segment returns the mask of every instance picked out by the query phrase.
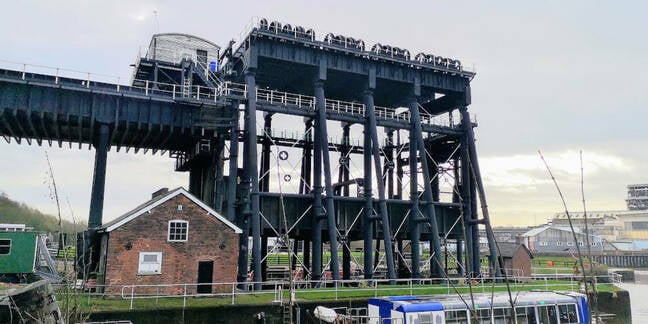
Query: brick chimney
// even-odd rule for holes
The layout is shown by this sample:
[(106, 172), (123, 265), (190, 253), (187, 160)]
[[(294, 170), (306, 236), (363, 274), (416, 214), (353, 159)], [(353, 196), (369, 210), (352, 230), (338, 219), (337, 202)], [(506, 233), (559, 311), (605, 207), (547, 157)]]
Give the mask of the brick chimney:
[(168, 193), (169, 191), (169, 189), (165, 187), (166, 188), (162, 188), (152, 193), (152, 198), (150, 199), (154, 199), (160, 196), (162, 196)]

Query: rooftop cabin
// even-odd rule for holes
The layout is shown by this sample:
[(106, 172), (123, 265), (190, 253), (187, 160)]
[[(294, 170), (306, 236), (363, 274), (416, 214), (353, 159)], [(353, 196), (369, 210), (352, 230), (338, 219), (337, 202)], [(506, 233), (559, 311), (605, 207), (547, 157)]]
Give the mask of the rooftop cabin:
[(183, 59), (190, 59), (194, 61), (206, 63), (218, 61), (220, 47), (209, 41), (199, 37), (187, 34), (175, 33), (162, 33), (153, 35), (147, 51), (146, 58), (150, 60), (162, 61), (171, 63), (180, 64)]
[[(147, 81), (153, 81), (157, 88), (163, 88), (167, 85), (190, 85), (198, 84), (208, 87), (217, 86), (208, 78), (216, 79), (210, 75), (218, 69), (220, 47), (213, 43), (200, 37), (181, 33), (164, 33), (153, 35), (145, 55), (139, 58), (135, 65), (131, 82), (133, 86), (148, 88)], [(185, 70), (192, 70), (196, 73), (188, 79)], [(193, 62), (193, 67), (189, 67)]]

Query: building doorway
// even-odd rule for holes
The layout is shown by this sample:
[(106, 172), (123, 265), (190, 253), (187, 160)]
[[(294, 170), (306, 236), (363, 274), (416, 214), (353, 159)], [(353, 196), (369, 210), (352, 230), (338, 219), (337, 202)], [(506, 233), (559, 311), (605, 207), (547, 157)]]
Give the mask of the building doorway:
[(213, 275), (213, 269), (214, 261), (199, 261), (198, 270), (198, 282), (197, 293), (202, 294), (212, 294), (212, 284), (211, 286)]

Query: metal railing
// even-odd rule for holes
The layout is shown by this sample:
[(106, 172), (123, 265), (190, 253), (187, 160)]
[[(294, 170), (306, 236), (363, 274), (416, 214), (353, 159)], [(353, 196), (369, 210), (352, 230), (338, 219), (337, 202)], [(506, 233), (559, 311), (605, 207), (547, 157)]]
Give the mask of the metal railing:
[[(121, 92), (129, 92), (149, 96), (167, 96), (174, 100), (180, 98), (201, 101), (217, 101), (222, 97), (232, 97), (247, 98), (247, 85), (230, 82), (219, 83), (219, 87), (211, 87), (196, 85), (185, 87), (179, 84), (167, 83), (136, 79), (132, 80), (132, 85), (120, 85), (121, 79), (116, 76), (31, 64), (22, 63), (0, 60), (0, 68), (7, 67), (7, 72), (22, 80), (52, 82), (58, 85), (80, 86), (87, 88), (98, 88), (102, 90)], [(256, 100), (265, 104), (291, 106), (312, 111), (316, 108), (316, 98), (311, 96), (268, 89), (256, 89)], [(330, 99), (326, 99), (325, 106), (328, 111), (365, 117), (366, 113), (365, 105), (361, 103)], [(421, 112), (421, 123), (454, 128), (459, 126), (461, 119), (456, 111), (450, 114), (434, 115)], [(375, 106), (376, 116), (381, 119), (404, 121), (410, 122), (410, 112), (406, 109), (401, 109)], [(213, 82), (221, 82), (214, 79)]]
[[(336, 300), (353, 295), (362, 298), (396, 295), (439, 294), (452, 295), (459, 290), (461, 294), (468, 294), (468, 285), (472, 286), (472, 291), (476, 293), (485, 293), (495, 289), (507, 289), (503, 277), (483, 277), (474, 279), (458, 278), (447, 278), (393, 279), (381, 279), (331, 280), (324, 278), (319, 281), (296, 279), (292, 281), (292, 292), (296, 298), (316, 298)], [(291, 284), (287, 279), (277, 281), (257, 282), (266, 289), (257, 291), (248, 290), (257, 283), (251, 281), (243, 283), (231, 282), (207, 283), (203, 284), (189, 283), (145, 285), (98, 285), (90, 287), (104, 292), (99, 293), (86, 289), (87, 297), (116, 297), (129, 301), (129, 307), (133, 310), (135, 300), (144, 299), (182, 298), (183, 307), (187, 306), (187, 299), (193, 297), (213, 297), (226, 299), (230, 304), (235, 305), (239, 298), (246, 296), (269, 296), (272, 302), (282, 304), (288, 302)], [(578, 277), (570, 276), (557, 279), (550, 275), (541, 277), (508, 277), (509, 285), (514, 290), (539, 290), (580, 291), (584, 288)], [(594, 276), (593, 283), (599, 285), (613, 285), (621, 281), (618, 275)]]
[(64, 83), (68, 84), (73, 83), (76, 85), (81, 85), (87, 88), (97, 85), (110, 85), (119, 91), (121, 79), (117, 76), (62, 68), (36, 64), (23, 63), (5, 60), (0, 60), (0, 68), (4, 68), (18, 72), (22, 80), (46, 77), (53, 79), (54, 84), (60, 84)]

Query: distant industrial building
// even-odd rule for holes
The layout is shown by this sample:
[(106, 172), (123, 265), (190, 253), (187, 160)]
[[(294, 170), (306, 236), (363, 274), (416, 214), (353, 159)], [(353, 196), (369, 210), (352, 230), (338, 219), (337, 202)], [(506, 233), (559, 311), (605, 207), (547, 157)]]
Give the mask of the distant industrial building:
[[(534, 252), (555, 253), (576, 252), (577, 248), (570, 228), (546, 225), (528, 231), (522, 235), (521, 243), (525, 244), (529, 250)], [(603, 243), (600, 237), (590, 234), (589, 237), (590, 250), (593, 252), (600, 252), (603, 248)], [(582, 248), (586, 248), (587, 240), (586, 234), (576, 230), (577, 245)]]
[(626, 200), (628, 210), (648, 210), (648, 184), (636, 184), (627, 186), (628, 192), (628, 196)]

